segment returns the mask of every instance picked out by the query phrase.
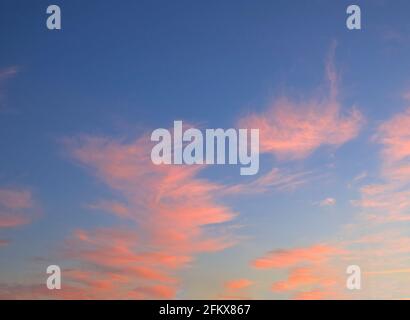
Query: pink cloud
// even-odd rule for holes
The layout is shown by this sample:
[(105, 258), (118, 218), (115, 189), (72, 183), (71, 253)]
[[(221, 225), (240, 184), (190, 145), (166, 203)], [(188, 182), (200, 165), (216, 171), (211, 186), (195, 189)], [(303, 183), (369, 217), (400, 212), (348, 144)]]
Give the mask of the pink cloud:
[(305, 267), (290, 269), (288, 278), (285, 280), (276, 282), (272, 286), (272, 290), (275, 292), (297, 292), (296, 297), (305, 290), (309, 290), (315, 288), (316, 292), (320, 292), (324, 293), (333, 287), (338, 285), (343, 286), (343, 281), (340, 276), (333, 271), (329, 266), (323, 267), (312, 266), (308, 267)]
[(237, 279), (229, 281), (225, 283), (225, 288), (226, 288), (233, 291), (240, 290), (248, 287), (252, 285), (254, 283), (250, 280), (245, 278), (240, 278), (242, 279)]
[(343, 261), (350, 256), (351, 252), (339, 245), (316, 244), (309, 247), (286, 249), (272, 251), (261, 258), (255, 260), (252, 265), (258, 269), (286, 269), (288, 273), (287, 278), (274, 282), (271, 287), (272, 292), (279, 294), (283, 294), (298, 299), (339, 299), (343, 297), (343, 289), (345, 286), (345, 277), (343, 269), (338, 266), (338, 261)]
[(282, 97), (273, 102), (271, 106), (264, 112), (251, 114), (239, 121), (241, 127), (260, 128), (260, 146), (261, 152), (274, 154), (280, 160), (295, 159), (302, 159), (306, 157), (319, 147), (325, 145), (337, 147), (356, 137), (364, 121), (362, 114), (355, 107), (344, 113), (340, 103), (337, 99), (338, 90), (337, 81), (338, 77), (333, 65), (333, 58), (331, 57), (326, 66), (327, 78), (329, 90), (327, 94), (315, 96), (308, 101), (300, 101), (287, 97)]
[(299, 268), (291, 270), (289, 277), (286, 281), (280, 281), (273, 284), (272, 290), (276, 292), (290, 291), (301, 288), (299, 287), (304, 286), (315, 284), (319, 282), (320, 278), (313, 274), (311, 269), (307, 268)]
[(352, 202), (354, 204), (366, 210), (366, 214), (367, 220), (377, 223), (383, 223), (403, 221), (410, 221), (410, 216), (408, 212), (410, 208), (410, 191), (409, 187), (410, 179), (410, 107), (403, 112), (397, 114), (380, 125), (374, 138), (381, 146), (381, 156), (382, 162), (380, 174), (381, 182), (377, 184), (364, 186), (361, 190), (361, 198)]
[(0, 188), (0, 206), (11, 209), (25, 209), (29, 208), (33, 206), (33, 202), (31, 192), (26, 190), (10, 189)]
[(256, 260), (252, 263), (254, 267), (259, 269), (278, 268), (282, 268), (291, 267), (305, 262), (312, 263), (321, 263), (325, 262), (332, 257), (347, 254), (346, 250), (341, 248), (324, 244), (319, 244), (308, 247), (276, 250), (275, 250)]
[(336, 204), (336, 200), (333, 198), (329, 197), (327, 198), (326, 198), (319, 202), (319, 206), (323, 207), (334, 206)]
[(260, 129), (260, 140), (261, 152), (270, 153), (275, 155), (280, 159), (298, 159), (305, 158), (322, 145), (328, 145), (339, 146), (357, 136), (363, 118), (360, 112), (354, 109), (346, 116), (340, 115), (340, 107), (336, 102), (330, 101), (323, 102), (313, 101), (306, 103), (299, 103), (292, 101), (287, 98), (281, 98), (272, 105), (267, 112), (257, 115), (252, 115), (242, 120), (241, 126)]
[(27, 224), (29, 223), (31, 219), (29, 217), (19, 214), (3, 212), (0, 212), (0, 228), (11, 228)]
[(313, 291), (308, 291), (297, 293), (294, 297), (295, 300), (333, 300), (337, 299), (337, 300), (341, 298), (339, 295), (332, 292), (329, 292), (317, 290), (311, 290)]
[[(178, 272), (194, 263), (196, 254), (222, 250), (234, 244), (235, 240), (227, 233), (217, 228), (218, 224), (232, 221), (236, 214), (218, 201), (218, 191), (225, 187), (197, 177), (204, 166), (169, 166), (152, 164), (150, 156), (151, 145), (147, 136), (128, 142), (84, 136), (77, 139), (67, 140), (66, 144), (71, 155), (83, 166), (90, 170), (98, 179), (106, 184), (122, 201), (104, 199), (90, 206), (94, 209), (112, 212), (117, 216), (119, 222), (127, 220), (127, 228), (116, 226), (91, 230), (78, 229), (68, 241), (64, 251), (67, 259), (81, 263), (84, 267), (84, 272), (94, 272), (94, 280), (90, 281), (84, 277), (76, 277), (74, 286), (82, 285), (88, 287), (94, 298), (102, 298), (102, 287), (106, 288), (104, 296), (118, 296), (128, 298), (174, 298), (179, 286)], [(120, 275), (124, 277), (115, 281), (112, 275)]]
[(383, 145), (383, 152), (384, 161), (386, 161), (386, 164), (392, 164), (399, 161), (406, 159), (410, 156), (410, 139), (409, 137), (410, 131), (409, 127), (410, 123), (410, 107), (407, 110), (394, 116), (389, 120), (385, 122), (379, 127), (378, 132), (376, 136), (376, 140)]
[(0, 188), (0, 228), (12, 228), (23, 225), (27, 224), (33, 219), (33, 214), (27, 211), (34, 209), (34, 202), (30, 191), (22, 189)]

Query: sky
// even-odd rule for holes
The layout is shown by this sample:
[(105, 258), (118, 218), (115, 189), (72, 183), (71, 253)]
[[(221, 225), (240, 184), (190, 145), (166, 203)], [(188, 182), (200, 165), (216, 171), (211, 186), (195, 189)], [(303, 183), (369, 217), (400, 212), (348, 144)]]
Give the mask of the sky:
[[(262, 1), (183, 1), (43, 1), (3, 0), (0, 7), (0, 299), (410, 299), (410, 32), (409, 1), (354, 1), (361, 9), (361, 30), (349, 30), (346, 26), (348, 1)], [(154, 165), (151, 160), (151, 132), (159, 127), (171, 129), (177, 119), (194, 128), (256, 128), (260, 130), (260, 163), (258, 175), (241, 176), (236, 165)], [(52, 3), (61, 7), (62, 30), (48, 30), (46, 9)], [(61, 269), (62, 289), (46, 289), (47, 266), (58, 265)], [(347, 266), (358, 265), (361, 271), (361, 290), (346, 289)]]

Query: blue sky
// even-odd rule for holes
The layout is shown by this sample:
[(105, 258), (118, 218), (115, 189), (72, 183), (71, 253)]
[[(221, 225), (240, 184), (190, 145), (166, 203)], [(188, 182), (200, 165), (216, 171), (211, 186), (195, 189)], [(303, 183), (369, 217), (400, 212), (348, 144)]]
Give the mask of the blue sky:
[[(118, 218), (89, 209), (90, 204), (106, 198), (125, 199), (129, 194), (114, 187), (95, 172), (96, 164), (75, 155), (66, 144), (66, 139), (81, 140), (84, 135), (115, 141), (122, 146), (132, 144), (135, 138), (158, 127), (171, 127), (174, 120), (181, 120), (208, 128), (231, 128), (251, 113), (260, 117), (283, 96), (299, 103), (303, 110), (304, 101), (325, 99), (327, 87), (326, 68), (333, 45), (336, 51), (332, 60), (338, 75), (338, 100), (341, 116), (355, 106), (364, 117), (359, 132), (341, 143), (319, 144), (302, 159), (281, 159), (276, 152), (262, 152), (260, 177), (275, 168), (289, 175), (299, 172), (309, 172), (307, 183), (291, 190), (272, 189), (260, 194), (226, 196), (217, 200), (238, 215), (220, 228), (234, 233), (235, 245), (220, 251), (191, 253), (193, 262), (174, 272), (179, 280), (175, 297), (213, 297), (226, 296), (223, 283), (234, 278), (249, 278), (253, 284), (244, 294), (265, 298), (291, 297), (293, 293), (271, 292), (269, 285), (293, 270), (270, 270), (267, 276), (252, 268), (252, 261), (272, 250), (280, 248), (308, 247), (316, 243), (333, 243), (345, 225), (368, 223), (356, 221), (364, 211), (351, 203), (361, 197), (360, 187), (353, 180), (365, 172), (369, 185), (387, 178), (381, 170), (388, 162), (382, 159), (381, 153), (385, 145), (374, 140), (379, 127), (405, 110), (406, 102), (402, 95), (409, 90), (410, 55), (409, 16), (410, 4), (406, 1), (355, 1), (362, 9), (362, 31), (349, 31), (345, 26), (347, 1), (120, 1), (73, 1), (56, 1), (62, 12), (62, 30), (50, 31), (45, 26), (47, 1), (3, 1), (0, 5), (0, 74), (13, 68), (13, 75), (0, 78), (0, 187), (6, 190), (28, 190), (33, 200), (30, 223), (21, 227), (0, 229), (0, 238), (10, 239), (10, 244), (0, 248), (0, 283), (36, 283), (45, 266), (37, 257), (65, 266), (89, 264), (77, 257), (68, 257), (61, 248), (77, 229), (91, 229), (116, 225)], [(200, 171), (198, 178), (223, 185), (244, 184), (256, 179), (238, 176), (236, 168), (212, 167)], [(320, 201), (332, 197), (337, 203), (329, 207), (319, 206)], [(400, 231), (406, 235), (405, 226), (400, 222)]]

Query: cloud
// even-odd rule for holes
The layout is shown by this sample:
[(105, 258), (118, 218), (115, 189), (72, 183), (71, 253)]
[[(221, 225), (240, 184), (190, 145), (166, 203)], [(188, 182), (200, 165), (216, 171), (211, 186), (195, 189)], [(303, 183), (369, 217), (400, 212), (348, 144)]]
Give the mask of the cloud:
[(0, 188), (0, 228), (13, 228), (30, 223), (33, 217), (33, 213), (27, 212), (34, 208), (34, 203), (31, 192), (28, 190), (22, 189)]
[(253, 283), (251, 280), (243, 278), (239, 279), (231, 280), (225, 283), (225, 288), (232, 291), (235, 291), (239, 290), (244, 289), (252, 285)]
[[(409, 240), (404, 223), (410, 220), (409, 212), (410, 206), (410, 108), (383, 122), (378, 128), (373, 140), (381, 145), (381, 162), (380, 175), (375, 183), (364, 185), (359, 188), (361, 199), (351, 202), (362, 209), (355, 222), (338, 236), (339, 242), (332, 241), (307, 247), (274, 250), (253, 261), (252, 266), (257, 269), (285, 269), (288, 273), (287, 277), (273, 283), (271, 288), (274, 293), (292, 297), (296, 299), (337, 299), (361, 297), (388, 298), (399, 298), (408, 295), (407, 279), (409, 260)], [(346, 267), (350, 264), (357, 264), (361, 267), (363, 280), (367, 287), (357, 293), (345, 291)], [(287, 150), (288, 154), (272, 149), (272, 153), (285, 159), (303, 158), (311, 152), (292, 153), (293, 150)], [(317, 204), (322, 205), (333, 205), (337, 202), (332, 198), (328, 198)], [(353, 182), (371, 179), (366, 172), (356, 177)], [(375, 229), (379, 233), (369, 233)], [(376, 224), (369, 224), (370, 220)]]
[(0, 228), (11, 228), (27, 224), (31, 221), (31, 218), (27, 216), (21, 214), (2, 212), (0, 212)]
[(271, 106), (264, 112), (250, 114), (239, 121), (240, 127), (259, 128), (260, 132), (260, 148), (261, 152), (273, 154), (280, 160), (304, 159), (319, 147), (325, 145), (337, 147), (356, 137), (364, 121), (363, 115), (354, 107), (346, 112), (342, 112), (342, 107), (337, 98), (338, 92), (338, 76), (333, 66), (333, 52), (326, 65), (328, 92), (322, 95), (317, 95), (308, 100), (301, 101), (291, 97), (282, 97), (273, 102)]
[(131, 298), (142, 299), (171, 299), (175, 297), (176, 291), (175, 293), (175, 288), (169, 286), (159, 285), (154, 285), (152, 286), (144, 286), (135, 288), (135, 292), (130, 292), (129, 295)]
[(343, 255), (347, 253), (346, 250), (338, 247), (325, 244), (319, 244), (308, 247), (274, 250), (261, 257), (252, 262), (253, 267), (260, 269), (281, 268), (292, 267), (304, 263), (323, 263), (335, 256)]
[(340, 107), (334, 103), (326, 102), (325, 104), (315, 101), (304, 103), (296, 103), (285, 98), (280, 98), (267, 112), (260, 115), (252, 115), (243, 120), (242, 126), (252, 128), (260, 128), (260, 137), (261, 152), (271, 153), (281, 160), (291, 159), (301, 159), (306, 157), (322, 145), (328, 145), (339, 146), (355, 137), (358, 133), (362, 119), (361, 113), (355, 109), (350, 112), (348, 116), (344, 117), (339, 114)]
[(27, 190), (9, 189), (0, 188), (0, 206), (2, 206), (11, 209), (25, 209), (29, 208), (33, 206), (33, 202), (31, 192)]
[(323, 207), (334, 206), (336, 203), (336, 199), (329, 197), (327, 198), (326, 198), (322, 200), (318, 203), (319, 205), (319, 206)]
[[(364, 122), (364, 118), (360, 111), (353, 107), (345, 113), (338, 99), (338, 75), (333, 64), (336, 44), (333, 43), (326, 65), (326, 92), (312, 95), (310, 99), (298, 99), (294, 97), (283, 96), (273, 102), (265, 111), (258, 113), (252, 113), (239, 119), (237, 127), (260, 129), (260, 152), (272, 154), (278, 159), (283, 161), (304, 159), (320, 147), (325, 145), (338, 147), (357, 136)], [(223, 192), (229, 194), (248, 193), (263, 193), (271, 190), (286, 191), (291, 191), (308, 182), (312, 177), (312, 171), (290, 172), (276, 168), (272, 169), (252, 182), (244, 184), (229, 186)]]
[(368, 173), (365, 171), (363, 172), (362, 172), (357, 175), (353, 178), (353, 183), (357, 183), (363, 180), (368, 177)]
[(384, 122), (378, 127), (377, 132), (374, 137), (374, 141), (381, 145), (381, 159), (380, 182), (376, 184), (369, 184), (361, 188), (361, 198), (351, 203), (364, 209), (368, 220), (378, 223), (396, 222), (403, 221), (410, 221), (409, 208), (410, 210), (410, 107), (406, 110), (393, 116), (392, 118)]
[(295, 301), (296, 300), (331, 300), (340, 299), (340, 296), (332, 292), (329, 292), (317, 290), (313, 290), (311, 291), (306, 291), (298, 293), (294, 296)]
[(407, 269), (392, 269), (388, 270), (370, 271), (366, 271), (365, 274), (368, 275), (388, 275), (395, 274), (410, 273), (410, 268), (405, 268)]
[(410, 131), (409, 127), (410, 121), (410, 107), (403, 112), (398, 114), (397, 114), (387, 121), (380, 125), (376, 137), (376, 141), (382, 144), (383, 146), (382, 154), (387, 166), (392, 165), (396, 165), (403, 160), (407, 160), (410, 155)]
[(315, 267), (299, 267), (299, 268), (290, 269), (288, 277), (286, 280), (276, 282), (272, 286), (272, 290), (275, 292), (300, 292), (304, 290), (308, 290), (313, 287), (318, 293), (319, 287), (322, 293), (324, 289), (330, 288), (339, 282), (336, 276), (332, 274), (334, 272), (329, 272), (329, 267), (326, 271), (321, 268)]
[(226, 194), (254, 194), (263, 193), (274, 190), (286, 192), (287, 191), (292, 191), (301, 186), (307, 183), (312, 177), (313, 173), (309, 171), (289, 172), (277, 168), (273, 168), (268, 172), (262, 175), (258, 178), (248, 183), (243, 183), (224, 187), (221, 191)]
[[(235, 244), (236, 240), (228, 232), (218, 228), (218, 224), (231, 222), (237, 214), (218, 202), (218, 191), (225, 187), (197, 177), (205, 166), (177, 166), (155, 165), (151, 162), (149, 137), (145, 135), (134, 140), (126, 142), (103, 137), (82, 136), (64, 141), (71, 156), (112, 190), (113, 197), (122, 199), (102, 199), (89, 206), (93, 209), (113, 213), (118, 219), (118, 226), (90, 230), (78, 229), (66, 243), (64, 252), (67, 259), (81, 264), (84, 272), (94, 273), (93, 281), (89, 282), (89, 277), (71, 277), (73, 287), (80, 285), (88, 288), (93, 298), (112, 297), (139, 298), (174, 298), (179, 288), (178, 272), (194, 263), (196, 254), (222, 250)], [(127, 228), (121, 225), (127, 220)]]
[(276, 292), (290, 291), (301, 288), (299, 287), (315, 284), (321, 279), (314, 275), (311, 269), (307, 268), (296, 268), (291, 271), (287, 280), (285, 281), (280, 281), (273, 284), (272, 290)]
[(402, 96), (402, 98), (406, 101), (410, 101), (410, 90), (406, 91), (405, 91)]
[(65, 299), (69, 300), (86, 299), (90, 299), (93, 297), (83, 288), (75, 287), (65, 284), (64, 289), (60, 290), (50, 290), (43, 284), (28, 285), (24, 284), (17, 284), (13, 285), (7, 284), (0, 284), (0, 299), (5, 300), (22, 300), (45, 299), (47, 298), (52, 299)]
[(344, 273), (340, 273), (340, 268), (337, 263), (349, 257), (351, 253), (341, 245), (316, 244), (308, 247), (274, 250), (268, 253), (262, 257), (253, 261), (252, 266), (257, 269), (285, 269), (289, 273), (285, 279), (274, 282), (271, 287), (272, 292), (292, 297), (296, 299), (338, 299), (343, 297), (343, 289), (345, 285)]

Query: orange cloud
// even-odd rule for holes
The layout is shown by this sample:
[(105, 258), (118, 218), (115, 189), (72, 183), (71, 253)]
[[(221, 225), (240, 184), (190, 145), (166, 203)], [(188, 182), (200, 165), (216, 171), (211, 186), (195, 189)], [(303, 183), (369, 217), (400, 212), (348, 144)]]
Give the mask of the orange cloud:
[(331, 57), (326, 66), (329, 91), (327, 94), (316, 96), (307, 101), (299, 101), (286, 97), (279, 98), (264, 112), (247, 116), (239, 121), (241, 127), (260, 128), (260, 151), (273, 154), (280, 160), (305, 158), (322, 145), (328, 145), (337, 147), (356, 137), (364, 120), (362, 115), (357, 109), (353, 108), (345, 114), (341, 111), (341, 106), (337, 98), (337, 77)]
[(282, 268), (287, 269), (288, 273), (287, 278), (273, 283), (271, 287), (272, 293), (289, 295), (295, 299), (340, 299), (344, 297), (343, 290), (345, 286), (345, 267), (339, 267), (338, 263), (350, 257), (351, 252), (341, 246), (322, 244), (317, 244), (309, 247), (275, 250), (258, 259), (253, 262), (253, 266), (258, 269), (273, 269)]
[(302, 286), (310, 285), (315, 284), (319, 282), (320, 278), (313, 274), (312, 270), (308, 268), (299, 268), (292, 270), (287, 280), (285, 281), (280, 281), (273, 284), (272, 290), (278, 292), (289, 291), (297, 289)]
[(311, 267), (307, 267), (295, 268), (290, 270), (288, 278), (286, 280), (277, 282), (272, 285), (272, 290), (275, 292), (291, 292), (305, 290), (311, 288), (317, 288), (314, 290), (322, 290), (330, 288), (335, 285), (339, 283), (343, 287), (343, 281), (335, 273), (329, 266), (325, 267), (316, 267), (309, 266)]
[(260, 144), (261, 152), (270, 153), (275, 155), (280, 159), (299, 159), (304, 158), (309, 155), (316, 149), (322, 145), (330, 145), (339, 146), (357, 136), (363, 118), (361, 114), (358, 110), (354, 109), (346, 116), (340, 115), (340, 107), (335, 101), (327, 101), (323, 102), (316, 100), (306, 103), (299, 103), (292, 101), (287, 98), (281, 98), (273, 104), (267, 112), (257, 115), (252, 115), (241, 121), (241, 126), (260, 129)]
[(237, 279), (229, 281), (225, 283), (225, 288), (226, 288), (233, 291), (240, 290), (248, 287), (252, 285), (253, 283), (251, 280), (243, 278), (239, 279)]
[(325, 262), (330, 258), (335, 256), (344, 255), (348, 252), (347, 251), (338, 247), (331, 246), (324, 244), (319, 244), (311, 246), (311, 247), (275, 250), (267, 254), (261, 258), (256, 259), (253, 263), (254, 267), (259, 269), (278, 268), (284, 268), (294, 266), (304, 262), (313, 263), (321, 263)]
[(363, 274), (370, 275), (384, 275), (397, 274), (406, 273), (410, 273), (410, 268), (406, 268), (404, 269), (396, 269), (386, 270), (372, 271), (368, 271)]
[(409, 127), (410, 123), (410, 108), (409, 108), (403, 112), (396, 115), (389, 120), (384, 123), (379, 127), (378, 132), (376, 136), (376, 140), (383, 145), (383, 151), (382, 151), (386, 164), (397, 164), (398, 161), (406, 159), (410, 156), (410, 139), (409, 137), (410, 131)]
[(319, 244), (308, 247), (277, 250), (271, 252), (253, 262), (253, 266), (258, 269), (268, 269), (285, 268), (288, 272), (287, 278), (273, 283), (271, 289), (273, 293), (280, 294), (290, 295), (296, 299), (339, 299), (343, 297), (343, 289), (345, 285), (344, 269), (337, 266), (337, 262), (350, 256), (350, 252), (340, 246), (332, 246), (324, 244)]
[(323, 300), (340, 299), (340, 296), (332, 292), (320, 291), (313, 290), (311, 291), (301, 292), (295, 295), (294, 298), (296, 300)]
[(375, 136), (375, 141), (381, 144), (382, 166), (380, 174), (382, 182), (376, 185), (370, 185), (364, 186), (361, 190), (361, 199), (352, 202), (354, 204), (361, 207), (366, 210), (366, 216), (368, 220), (378, 223), (394, 222), (401, 221), (410, 221), (410, 216), (408, 212), (410, 208), (410, 191), (409, 187), (410, 179), (410, 107), (403, 112), (397, 114), (380, 125)]
[[(218, 191), (225, 188), (197, 176), (204, 166), (177, 166), (153, 165), (150, 156), (151, 145), (147, 136), (128, 142), (84, 136), (77, 139), (67, 140), (66, 144), (72, 156), (82, 165), (89, 169), (99, 179), (112, 189), (113, 193), (123, 201), (104, 199), (90, 206), (94, 209), (112, 212), (117, 216), (119, 222), (127, 220), (127, 228), (116, 226), (91, 230), (77, 230), (67, 242), (65, 252), (67, 259), (81, 263), (84, 272), (93, 272), (94, 276), (92, 281), (87, 277), (76, 277), (73, 286), (85, 286), (94, 298), (117, 296), (127, 298), (173, 298), (179, 288), (177, 272), (194, 263), (195, 254), (222, 250), (234, 244), (235, 240), (228, 234), (218, 230), (217, 225), (231, 221), (237, 215), (227, 207), (218, 203)], [(113, 275), (122, 276), (114, 279)]]

